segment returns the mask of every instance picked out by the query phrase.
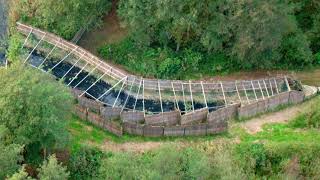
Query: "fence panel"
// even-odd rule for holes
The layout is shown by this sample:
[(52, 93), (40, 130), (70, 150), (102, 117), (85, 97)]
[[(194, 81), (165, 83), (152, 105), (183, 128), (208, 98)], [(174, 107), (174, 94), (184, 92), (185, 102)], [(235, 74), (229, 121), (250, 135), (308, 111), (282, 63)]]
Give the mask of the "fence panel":
[(191, 136), (189, 135), (193, 136), (191, 135), (197, 136), (202, 135), (206, 135), (207, 129), (207, 125), (205, 124), (198, 124), (194, 125), (191, 125), (185, 126), (185, 136)]
[(289, 97), (289, 103), (294, 104), (295, 104), (299, 103), (303, 101), (305, 96), (303, 92), (301, 91), (291, 91)]
[(144, 113), (142, 112), (134, 111), (136, 112), (132, 111), (128, 111), (126, 112), (122, 112), (121, 115), (121, 119), (123, 122), (127, 122), (142, 123), (144, 122)]
[(87, 120), (87, 115), (88, 111), (87, 113), (87, 108), (85, 108), (79, 105), (75, 105), (74, 108), (74, 112), (77, 116), (83, 120)]
[(122, 108), (114, 107), (115, 108), (109, 107), (101, 107), (100, 109), (100, 113), (103, 118), (107, 120), (113, 120), (120, 119), (120, 115)]
[(182, 125), (186, 125), (198, 123), (204, 122), (206, 120), (208, 112), (208, 108), (204, 108), (202, 109), (196, 110), (193, 112), (187, 113), (181, 116), (181, 123)]
[(144, 126), (139, 124), (127, 122), (124, 122), (123, 125), (123, 131), (129, 134), (143, 136), (143, 128)]
[(145, 116), (145, 121), (146, 125), (157, 125), (170, 126), (175, 125), (179, 123), (181, 118), (180, 113), (179, 111), (173, 111), (169, 112), (166, 112), (154, 115), (149, 115)]
[(144, 126), (143, 131), (143, 135), (146, 137), (159, 137), (163, 136), (164, 130), (165, 129), (161, 126)]
[(164, 136), (184, 136), (184, 132), (185, 130), (184, 126), (172, 126), (170, 127), (164, 127)]

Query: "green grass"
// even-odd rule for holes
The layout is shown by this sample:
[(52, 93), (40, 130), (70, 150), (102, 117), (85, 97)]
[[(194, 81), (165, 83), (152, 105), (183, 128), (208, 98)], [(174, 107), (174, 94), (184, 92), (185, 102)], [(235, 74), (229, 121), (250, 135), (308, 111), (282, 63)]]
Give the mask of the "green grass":
[(291, 143), (289, 142), (296, 143), (311, 143), (320, 142), (320, 131), (317, 129), (292, 129), (289, 125), (285, 124), (268, 124), (264, 126), (263, 131), (260, 132), (254, 135), (251, 135), (243, 133), (240, 137), (242, 142), (256, 142), (258, 141), (266, 143), (271, 142), (284, 142)]

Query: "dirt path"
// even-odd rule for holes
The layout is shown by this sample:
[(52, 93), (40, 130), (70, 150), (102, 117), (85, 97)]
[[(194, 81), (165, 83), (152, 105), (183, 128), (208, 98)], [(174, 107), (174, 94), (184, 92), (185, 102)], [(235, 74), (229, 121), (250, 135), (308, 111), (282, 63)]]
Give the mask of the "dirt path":
[(262, 128), (264, 124), (275, 123), (286, 123), (290, 120), (296, 117), (302, 110), (301, 104), (297, 106), (292, 107), (279, 111), (280, 112), (271, 113), (249, 120), (245, 122), (241, 125), (244, 129), (246, 129), (248, 133), (253, 134), (262, 131)]

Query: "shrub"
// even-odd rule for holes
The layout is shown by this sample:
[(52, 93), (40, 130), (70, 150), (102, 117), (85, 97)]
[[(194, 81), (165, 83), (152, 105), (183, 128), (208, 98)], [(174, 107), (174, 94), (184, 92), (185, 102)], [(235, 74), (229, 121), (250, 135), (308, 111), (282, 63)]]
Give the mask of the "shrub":
[(87, 147), (83, 147), (78, 151), (73, 153), (70, 158), (68, 165), (68, 168), (70, 172), (71, 178), (79, 180), (84, 179), (92, 179), (97, 177), (99, 168), (101, 167), (101, 160), (103, 159), (104, 155), (102, 152), (96, 149), (91, 148)]
[(320, 128), (320, 109), (319, 111), (320, 103), (320, 99), (318, 96), (314, 101), (310, 106), (311, 107), (306, 108), (306, 111), (301, 114), (296, 118), (294, 120), (290, 122), (291, 127), (298, 128)]
[(9, 45), (6, 56), (7, 56), (8, 60), (10, 60), (12, 62), (16, 62), (21, 59), (19, 59), (19, 58), (21, 50), (21, 45), (22, 47), (21, 41), (22, 37), (18, 34), (16, 33), (12, 35), (11, 36), (9, 40)]
[(103, 163), (100, 169), (100, 179), (168, 179), (204, 179), (209, 178), (210, 172), (210, 167), (209, 163), (208, 158), (205, 154), (191, 148), (181, 150), (174, 147), (165, 147), (156, 151), (143, 154), (142, 155), (129, 153), (117, 153), (103, 161)]

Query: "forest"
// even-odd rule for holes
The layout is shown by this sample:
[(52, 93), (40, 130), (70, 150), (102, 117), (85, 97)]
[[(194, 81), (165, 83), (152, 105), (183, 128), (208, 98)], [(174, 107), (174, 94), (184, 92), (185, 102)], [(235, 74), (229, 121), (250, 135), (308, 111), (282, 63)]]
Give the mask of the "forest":
[[(319, 68), (320, 62), (320, 2), (316, 0), (180, 0), (70, 0), (66, 1), (58, 0), (10, 0), (8, 12), (9, 37), (7, 55), (10, 65), (8, 69), (0, 68), (0, 84), (5, 88), (0, 89), (0, 179), (18, 180), (35, 179), (51, 180), (70, 179), (248, 179), (320, 179), (320, 110), (320, 100), (318, 96), (299, 105), (300, 114), (286, 123), (267, 124), (262, 131), (255, 134), (248, 133), (242, 126), (245, 120), (235, 119), (230, 122), (230, 128), (228, 132), (213, 136), (177, 138), (149, 138), (126, 135), (118, 137), (82, 120), (73, 114), (73, 109), (76, 103), (68, 88), (51, 76), (33, 68), (21, 65), (21, 36), (15, 28), (17, 21), (22, 22), (58, 35), (70, 41), (82, 27), (88, 32), (93, 32), (103, 26), (103, 17), (109, 15), (114, 7), (120, 25), (126, 32), (125, 36), (115, 43), (105, 43), (96, 50), (98, 55), (132, 73), (150, 78), (177, 79), (199, 79), (241, 71), (266, 70), (309, 70)], [(133, 150), (114, 149), (105, 144), (110, 143), (114, 146), (137, 144), (136, 146), (155, 143), (160, 145), (150, 149), (137, 152)]]

